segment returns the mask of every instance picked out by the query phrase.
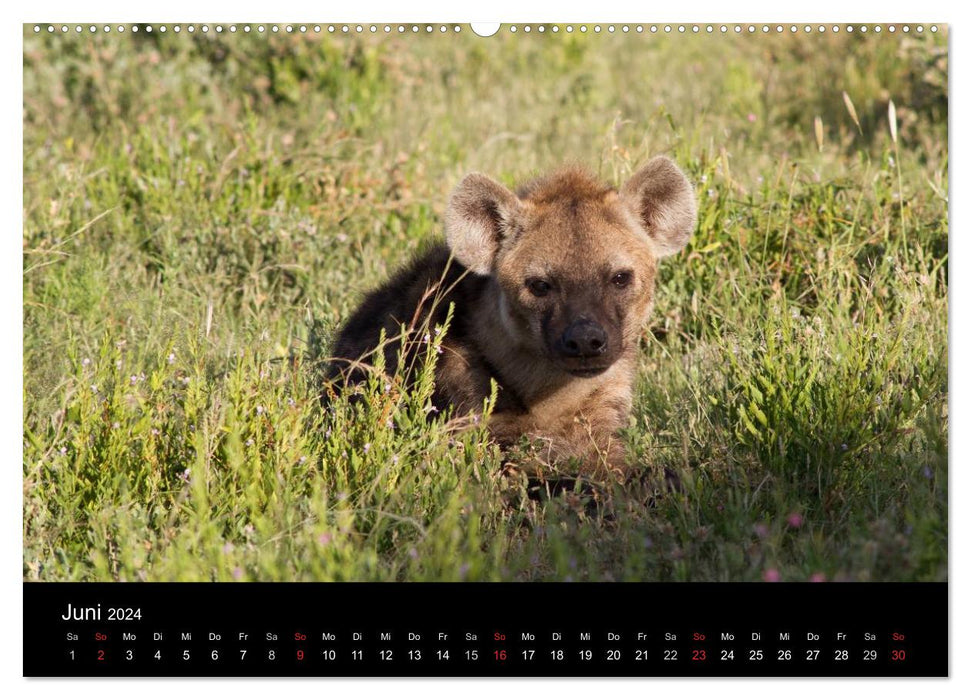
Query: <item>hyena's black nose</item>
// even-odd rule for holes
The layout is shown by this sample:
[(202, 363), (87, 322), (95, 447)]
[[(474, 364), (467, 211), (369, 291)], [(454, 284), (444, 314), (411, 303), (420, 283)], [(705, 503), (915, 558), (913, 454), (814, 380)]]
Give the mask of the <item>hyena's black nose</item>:
[(560, 344), (564, 355), (571, 357), (579, 357), (586, 358), (599, 356), (607, 350), (607, 336), (603, 328), (598, 323), (583, 319), (573, 322), (563, 333)]

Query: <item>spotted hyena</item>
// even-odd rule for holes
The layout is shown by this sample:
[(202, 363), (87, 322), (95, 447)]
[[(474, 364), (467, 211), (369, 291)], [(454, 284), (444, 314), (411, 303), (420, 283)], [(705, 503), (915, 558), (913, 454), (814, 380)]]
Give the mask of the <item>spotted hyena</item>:
[(666, 157), (654, 157), (618, 189), (604, 184), (580, 168), (565, 168), (524, 185), (515, 192), (483, 174), (468, 174), (452, 192), (445, 216), (445, 242), (434, 246), (369, 295), (342, 328), (333, 347), (329, 376), (338, 387), (363, 379), (376, 351), (382, 352), (389, 372), (404, 360), (412, 368), (429, 340), (427, 330), (443, 323), (450, 307), (454, 311), (437, 360), (433, 401), (440, 411), (452, 406), (455, 416), (481, 413), (495, 381), (498, 397), (488, 421), (488, 431), (499, 444), (508, 447), (527, 438), (538, 447), (532, 453), (538, 467), (570, 465), (580, 475), (630, 474), (616, 431), (628, 422), (640, 335), (652, 309), (658, 260), (682, 249), (695, 227), (696, 205), (692, 186), (674, 163)]

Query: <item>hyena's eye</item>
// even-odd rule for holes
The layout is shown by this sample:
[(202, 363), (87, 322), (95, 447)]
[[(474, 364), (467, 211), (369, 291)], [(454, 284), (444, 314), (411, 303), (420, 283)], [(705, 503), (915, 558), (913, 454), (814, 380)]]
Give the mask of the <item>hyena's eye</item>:
[(526, 285), (529, 290), (534, 296), (541, 297), (546, 296), (551, 291), (552, 287), (550, 283), (545, 280), (537, 278), (534, 278), (526, 280)]
[(632, 273), (629, 271), (623, 271), (615, 274), (611, 279), (611, 284), (619, 288), (625, 288), (632, 282)]

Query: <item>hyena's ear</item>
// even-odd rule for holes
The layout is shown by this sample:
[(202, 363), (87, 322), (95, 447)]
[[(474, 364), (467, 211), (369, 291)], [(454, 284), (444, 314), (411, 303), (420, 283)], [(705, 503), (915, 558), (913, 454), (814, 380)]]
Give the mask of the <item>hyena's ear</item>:
[(490, 275), (496, 254), (503, 238), (508, 234), (521, 207), (521, 202), (512, 191), (485, 175), (474, 173), (466, 176), (452, 193), (445, 216), (445, 234), (447, 243), (455, 258), (472, 272), (481, 275)]
[(694, 230), (697, 210), (693, 188), (679, 168), (669, 159), (663, 156), (656, 156), (634, 174), (621, 190), (621, 197), (653, 240), (657, 254), (662, 257), (676, 253), (684, 247)]

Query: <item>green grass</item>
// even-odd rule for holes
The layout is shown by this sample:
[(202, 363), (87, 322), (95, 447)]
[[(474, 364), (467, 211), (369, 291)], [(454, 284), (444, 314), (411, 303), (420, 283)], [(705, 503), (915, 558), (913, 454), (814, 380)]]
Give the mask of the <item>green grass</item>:
[[(367, 36), (139, 35), (37, 36), (27, 29), (24, 41), (24, 578), (30, 580), (945, 580), (947, 573), (947, 37), (943, 36), (780, 36), (526, 35), (477, 38), (466, 28), (460, 35)], [(610, 512), (595, 512), (576, 492), (537, 502), (500, 473), (501, 455), (481, 428), (459, 433), (426, 418), (427, 385), (407, 396), (375, 379), (362, 403), (321, 409), (315, 375), (328, 341), (365, 292), (440, 232), (447, 194), (466, 171), (481, 170), (512, 184), (568, 160), (582, 162), (617, 184), (657, 152), (675, 157), (699, 188), (699, 227), (687, 249), (662, 265), (655, 316), (644, 333), (634, 412), (624, 435), (633, 464), (679, 472), (686, 490), (655, 501), (617, 487)], [(897, 140), (890, 138), (888, 101), (896, 104)]]

